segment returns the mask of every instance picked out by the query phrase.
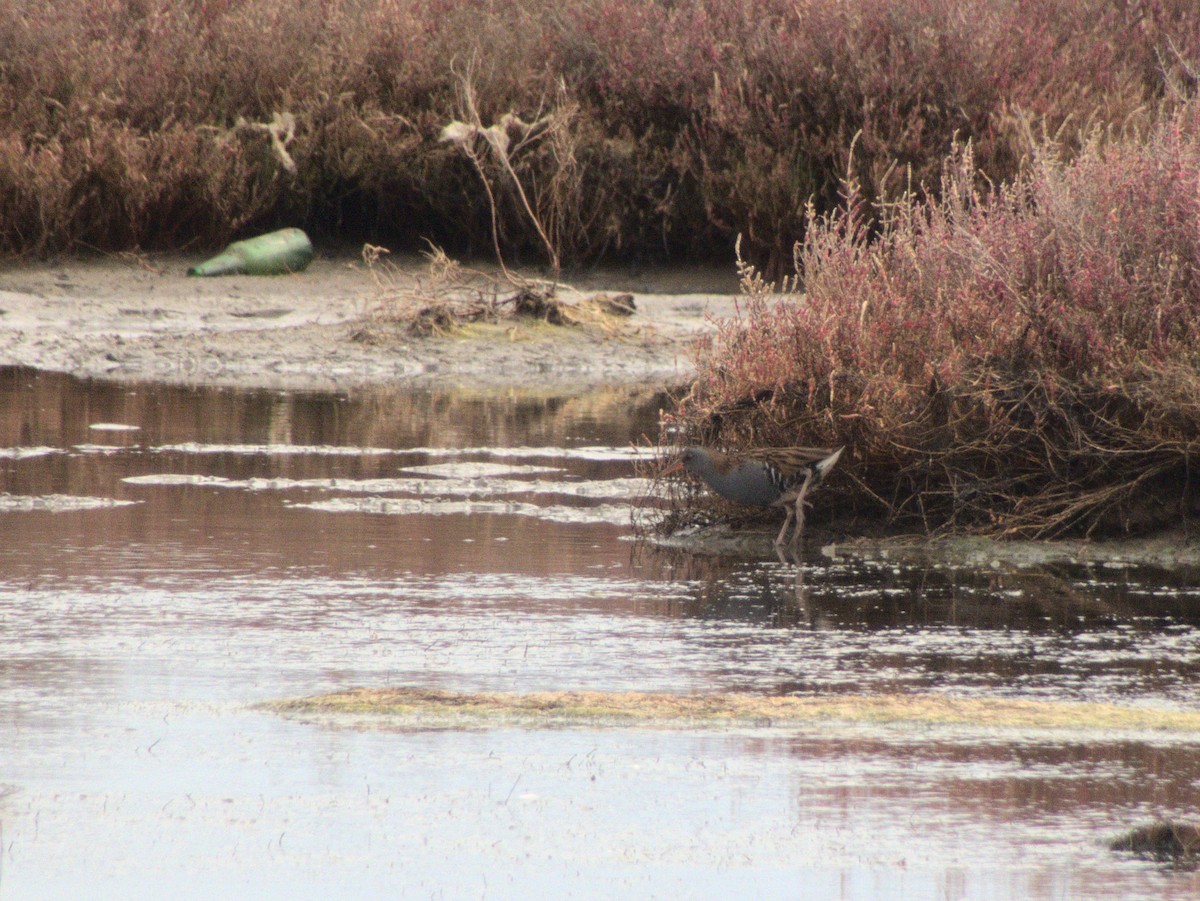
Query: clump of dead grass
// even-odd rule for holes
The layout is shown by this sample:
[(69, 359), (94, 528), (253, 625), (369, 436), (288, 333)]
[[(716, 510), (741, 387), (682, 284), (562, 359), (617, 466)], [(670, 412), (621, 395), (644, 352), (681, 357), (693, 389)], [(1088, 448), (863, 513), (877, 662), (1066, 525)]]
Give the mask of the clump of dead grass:
[(370, 321), (376, 324), (401, 325), (411, 336), (428, 337), (455, 333), (468, 323), (497, 321), (499, 304), (497, 280), (480, 271), (465, 267), (435, 246), (423, 252), (426, 264), (423, 268), (402, 270), (388, 259), (389, 250), (369, 243), (363, 250), (363, 259), (378, 289), (377, 299), (370, 312)]
[(366, 244), (362, 257), (379, 291), (368, 318), (375, 325), (400, 326), (412, 337), (429, 337), (461, 334), (466, 326), (480, 323), (504, 325), (539, 324), (563, 328), (586, 327), (611, 337), (625, 334), (624, 320), (636, 311), (632, 295), (596, 295), (572, 304), (559, 297), (561, 283), (523, 277), (502, 266), (498, 274), (468, 267), (447, 255), (441, 248), (432, 247), (424, 252), (425, 267), (404, 269), (391, 262), (387, 248)]

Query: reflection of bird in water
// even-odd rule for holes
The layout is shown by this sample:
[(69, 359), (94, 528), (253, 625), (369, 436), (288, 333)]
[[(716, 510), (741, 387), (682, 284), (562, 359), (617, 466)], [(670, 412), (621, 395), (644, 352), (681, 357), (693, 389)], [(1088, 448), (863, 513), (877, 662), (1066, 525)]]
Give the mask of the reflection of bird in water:
[(728, 454), (699, 447), (686, 449), (677, 462), (663, 471), (662, 476), (684, 469), (700, 478), (717, 494), (731, 501), (756, 506), (783, 506), (787, 516), (774, 544), (782, 547), (789, 525), (795, 520), (796, 525), (791, 544), (795, 544), (802, 533), (805, 519), (803, 510), (808, 493), (818, 487), (840, 458), (843, 448), (835, 449), (798, 447), (766, 448)]
[[(814, 610), (810, 603), (809, 594), (804, 581), (804, 566), (795, 561), (796, 565), (788, 567), (794, 572), (790, 584), (782, 580), (776, 582), (777, 588), (775, 595), (777, 605), (773, 611), (773, 624), (777, 627), (793, 628), (798, 627), (813, 630), (816, 626)], [(788, 563), (780, 552), (781, 561), (786, 567)]]

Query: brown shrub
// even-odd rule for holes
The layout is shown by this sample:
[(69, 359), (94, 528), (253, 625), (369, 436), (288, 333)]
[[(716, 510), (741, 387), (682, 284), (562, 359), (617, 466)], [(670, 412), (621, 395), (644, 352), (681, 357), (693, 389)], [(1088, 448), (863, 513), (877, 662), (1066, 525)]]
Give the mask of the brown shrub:
[[(937, 187), (940, 160), (954, 136), (972, 141), (979, 169), (996, 182), (1012, 178), (1043, 131), (1077, 147), (1094, 128), (1142, 128), (1194, 87), (1200, 52), (1200, 12), (1190, 0), (972, 0), (701, 0), (695, 3), (595, 0), (564, 5), (549, 0), (120, 0), (9, 0), (0, 10), (0, 252), (60, 250), (86, 244), (109, 248), (222, 242), (239, 230), (287, 223), (403, 241), (423, 236), (456, 250), (491, 249), (491, 210), (469, 161), (436, 139), (458, 110), (458, 74), (469, 65), (485, 126), (511, 112), (530, 122), (555, 109), (568, 124), (511, 162), (564, 259), (587, 260), (606, 254), (725, 253), (735, 234), (745, 234), (747, 255), (780, 269), (806, 226), (805, 205), (811, 197), (822, 211), (837, 205), (839, 178), (851, 171), (867, 200), (887, 198), (911, 185)], [(497, 178), (500, 235), (507, 251), (543, 255), (542, 242), (514, 192)], [(281, 169), (265, 138), (235, 131), (239, 118), (262, 124), (281, 111), (295, 115), (294, 176)]]
[(869, 241), (861, 191), (850, 183), (847, 206), (823, 217), (812, 212), (796, 261), (806, 291), (774, 299), (765, 285), (752, 283), (740, 317), (726, 322), (698, 353), (699, 379), (664, 428), (672, 439), (737, 446), (802, 444), (852, 447), (839, 470), (845, 507), (934, 530), (961, 528), (1004, 534), (1048, 535), (1101, 530), (1143, 531), (1188, 514), (1196, 500), (1190, 463), (1200, 445), (1200, 193), (1200, 104), (1192, 103), (1144, 140), (1088, 141), (1075, 162), (1063, 162), (1044, 147), (1028, 174), (1001, 188), (982, 188), (969, 146), (949, 156), (938, 202), (909, 196), (878, 208), (879, 234)]

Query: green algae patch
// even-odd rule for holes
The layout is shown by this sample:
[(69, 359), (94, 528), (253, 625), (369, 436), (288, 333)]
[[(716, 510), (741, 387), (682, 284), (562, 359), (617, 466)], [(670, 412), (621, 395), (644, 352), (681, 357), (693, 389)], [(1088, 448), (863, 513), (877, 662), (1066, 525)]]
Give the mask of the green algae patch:
[(904, 724), (992, 729), (1129, 731), (1200, 735), (1200, 711), (1121, 706), (1105, 704), (959, 698), (936, 695), (850, 695), (817, 698), (777, 697), (736, 694), (680, 694), (645, 692), (608, 692), (594, 691), (514, 693), (493, 692), (466, 693), (403, 687), (382, 689), (362, 688), (265, 704), (264, 708), (285, 714), (352, 715), (381, 715), (420, 725), (478, 727), (516, 725), (532, 728), (586, 725), (641, 726), (652, 728), (700, 728), (780, 726), (834, 722), (884, 725)]

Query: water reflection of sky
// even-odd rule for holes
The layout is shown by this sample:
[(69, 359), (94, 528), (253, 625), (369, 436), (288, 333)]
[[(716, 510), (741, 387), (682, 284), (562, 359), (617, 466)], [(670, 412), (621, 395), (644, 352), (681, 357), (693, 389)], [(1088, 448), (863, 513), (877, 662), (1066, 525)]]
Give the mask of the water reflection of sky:
[(1196, 707), (1200, 592), (1190, 573), (1058, 566), (983, 572), (810, 555), (802, 568), (649, 549), (630, 540), (628, 503), (647, 487), (632, 475), (630, 444), (655, 430), (660, 397), (627, 391), (557, 398), (386, 393), (329, 396), (105, 385), (11, 371), (0, 374), (0, 724), (5, 740), (0, 809), (5, 844), (2, 897), (227, 897), (232, 884), (257, 897), (397, 896), (736, 897), (858, 898), (1194, 897), (1198, 877), (1112, 856), (1103, 840), (1151, 816), (1194, 814), (1200, 777), (1193, 743), (1149, 737), (959, 736), (907, 726), (662, 733), (625, 729), (364, 732), (279, 718), (247, 708), (249, 702), (366, 685), (410, 684), (459, 690), (626, 689), (814, 694), (912, 692)]

